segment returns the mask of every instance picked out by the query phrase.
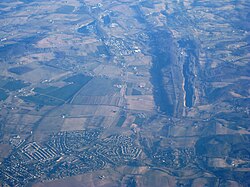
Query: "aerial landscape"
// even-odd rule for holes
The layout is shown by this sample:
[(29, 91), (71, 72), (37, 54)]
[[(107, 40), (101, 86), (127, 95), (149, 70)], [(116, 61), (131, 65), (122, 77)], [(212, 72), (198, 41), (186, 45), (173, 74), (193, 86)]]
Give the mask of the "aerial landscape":
[(96, 0), (0, 0), (0, 187), (15, 186), (50, 187), (229, 187), (250, 187), (250, 181), (250, 1), (245, 0)]

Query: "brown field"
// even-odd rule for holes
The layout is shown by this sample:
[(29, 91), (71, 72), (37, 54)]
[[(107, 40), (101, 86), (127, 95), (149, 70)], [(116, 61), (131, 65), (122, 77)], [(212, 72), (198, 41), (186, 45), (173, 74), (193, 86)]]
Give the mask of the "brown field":
[(196, 178), (198, 179), (194, 179), (192, 186), (193, 187), (200, 187), (204, 186), (208, 183), (208, 179), (206, 178)]
[(82, 97), (77, 97), (75, 101), (74, 100), (74, 104), (85, 105), (103, 105), (118, 106), (122, 106), (122, 99), (119, 97), (102, 96), (80, 96)]
[(8, 156), (11, 151), (11, 148), (9, 144), (2, 144), (1, 142), (0, 147), (0, 162), (3, 161), (4, 158)]
[[(104, 170), (94, 171), (92, 173), (88, 173), (76, 176), (70, 177), (68, 177), (64, 179), (44, 182), (45, 183), (39, 183), (32, 186), (34, 187), (59, 187), (57, 186), (64, 187), (114, 187), (118, 186), (118, 182), (120, 175), (120, 174), (112, 169), (108, 169)], [(104, 176), (103, 180), (99, 178), (100, 176)]]
[(111, 106), (106, 106), (102, 105), (104, 106), (98, 106), (97, 110), (95, 114), (95, 115), (100, 116), (108, 116), (112, 117), (116, 116), (119, 111), (119, 107)]
[(19, 64), (24, 64), (24, 65), (28, 64), (31, 65), (32, 68), (31, 62), (32, 63), (35, 63), (41, 61), (49, 61), (53, 59), (54, 59), (54, 54), (50, 52), (46, 53), (38, 53), (27, 55), (22, 57), (18, 60), (19, 62)]
[[(194, 187), (217, 186), (239, 187), (242, 180), (235, 177), (250, 171), (248, 160), (238, 154), (247, 155), (246, 141), (250, 133), (247, 124), (249, 116), (249, 108), (248, 104), (250, 90), (247, 86), (250, 79), (248, 67), (250, 54), (248, 50), (247, 34), (246, 13), (238, 11), (245, 6), (243, 2), (238, 2), (236, 7), (227, 1), (217, 0), (213, 9), (209, 6), (209, 1), (194, 3), (190, 1), (149, 1), (119, 0), (115, 1), (93, 0), (78, 1), (80, 0), (30, 2), (26, 0), (11, 2), (0, 2), (0, 9), (3, 13), (0, 22), (2, 28), (0, 40), (1, 68), (0, 84), (4, 99), (0, 100), (0, 162), (11, 154), (11, 149), (19, 154), (18, 150), (10, 146), (13, 137), (18, 136), (27, 143), (34, 141), (47, 147), (50, 135), (64, 131), (77, 131), (90, 129), (102, 130), (97, 142), (93, 141), (90, 146), (82, 145), (81, 153), (61, 152), (66, 161), (62, 164), (69, 167), (71, 158), (79, 156), (87, 151), (103, 158), (98, 151), (92, 152), (92, 144), (94, 149), (110, 135), (129, 135), (140, 149), (141, 153), (138, 159), (127, 162), (127, 158), (118, 163), (106, 162), (104, 169), (96, 171), (99, 167), (84, 174), (58, 179), (50, 178), (46, 172), (41, 178), (46, 180), (32, 186), (39, 187), (103, 187), (130, 186), (129, 182), (133, 177), (137, 187), (159, 187), (190, 186)], [(76, 74), (83, 74), (93, 78), (81, 88), (77, 85), (70, 90), (65, 91), (65, 98), (69, 92), (69, 99), (58, 106), (42, 106), (47, 102), (35, 103), (24, 102), (21, 97), (33, 93), (33, 88), (61, 87), (71, 83), (63, 80)], [(154, 65), (161, 70), (162, 86), (173, 105), (173, 114), (164, 114), (154, 101), (153, 93), (155, 76)], [(178, 149), (186, 151), (185, 147), (193, 160), (178, 168), (163, 164), (166, 159), (165, 151), (174, 150), (175, 154), (169, 159), (181, 163), (182, 156), (186, 157), (186, 153), (179, 155)], [(207, 155), (197, 149), (199, 141), (214, 136), (212, 143), (217, 143)], [(26, 87), (12, 91), (4, 86), (8, 77), (31, 84)], [(189, 86), (193, 93), (193, 105), (189, 108), (187, 103)], [(19, 163), (21, 170), (26, 162), (11, 161), (10, 165), (15, 166)], [(57, 167), (58, 162), (53, 159), (45, 161), (51, 166)], [(223, 180), (213, 171), (229, 173)], [(158, 62), (158, 54), (167, 59), (166, 64), (160, 65), (163, 60)], [(161, 36), (162, 29), (169, 32), (170, 37)], [(11, 68), (17, 69), (21, 66), (28, 67), (27, 71), (21, 69), (11, 72)], [(108, 52), (102, 56), (100, 47), (104, 47)], [(86, 25), (86, 29), (81, 34), (78, 29)], [(122, 151), (133, 151), (122, 145)], [(0, 186), (7, 177), (1, 176)], [(113, 151), (120, 153), (116, 144)], [(5, 169), (5, 163), (0, 163), (0, 168)], [(185, 75), (187, 62), (189, 75)], [(82, 81), (76, 77), (76, 84)], [(232, 19), (225, 19), (229, 14)], [(212, 146), (211, 142), (203, 143)], [(221, 154), (213, 155), (213, 151)], [(230, 152), (227, 156), (223, 152)], [(233, 13), (238, 13), (234, 18)], [(70, 95), (71, 91), (76, 95)], [(229, 164), (232, 159), (233, 164)]]
[(68, 73), (63, 71), (62, 71), (58, 69), (50, 67), (41, 67), (34, 66), (34, 69), (31, 71), (20, 76), (22, 79), (28, 82), (35, 83), (40, 83), (46, 80), (51, 80), (56, 79), (62, 76), (66, 76), (64, 75)]
[(227, 163), (226, 164), (226, 160), (222, 158), (209, 158), (208, 161), (208, 165), (209, 167), (220, 168), (225, 168), (230, 167), (232, 166)]
[(39, 118), (40, 120), (40, 116), (33, 115), (23, 114), (14, 114), (10, 120), (9, 122), (15, 124), (20, 124), (18, 125), (25, 124), (31, 124), (35, 123)]
[(84, 130), (84, 125), (86, 121), (86, 118), (66, 118), (64, 121), (63, 125), (62, 126), (61, 131), (75, 131)]
[(152, 61), (152, 57), (144, 55), (145, 54), (139, 53), (137, 53), (134, 55), (126, 57), (126, 61), (130, 64), (129, 65), (139, 66), (137, 65), (144, 65), (148, 68), (149, 68), (148, 65), (151, 65)]
[(118, 77), (120, 76), (122, 72), (120, 68), (116, 66), (112, 65), (99, 65), (95, 70), (94, 68), (94, 72), (96, 75), (103, 76), (108, 76), (112, 77), (116, 78), (114, 77)]
[(216, 124), (216, 134), (250, 134), (250, 132), (246, 130), (242, 129), (238, 130), (234, 130), (230, 129), (225, 126), (221, 124)]
[(37, 142), (42, 142), (46, 140), (48, 140), (48, 138), (52, 133), (56, 133), (60, 131), (62, 127), (64, 120), (61, 116), (56, 116), (58, 117), (44, 117), (42, 121), (40, 123), (35, 133), (34, 134), (34, 140), (39, 141)]
[(196, 137), (188, 137), (190, 138), (184, 137), (180, 137), (176, 138), (167, 138), (163, 140), (162, 139), (161, 145), (164, 147), (177, 147), (175, 148), (185, 147), (192, 148), (195, 144), (198, 138)]
[(73, 117), (88, 116), (93, 116), (95, 113), (98, 107), (99, 106), (93, 105), (71, 105), (72, 107), (70, 111), (69, 110), (69, 115)]
[(141, 96), (126, 96), (127, 104), (128, 109), (132, 110), (149, 111), (154, 111), (155, 107), (154, 103), (153, 96), (149, 95), (143, 95)]

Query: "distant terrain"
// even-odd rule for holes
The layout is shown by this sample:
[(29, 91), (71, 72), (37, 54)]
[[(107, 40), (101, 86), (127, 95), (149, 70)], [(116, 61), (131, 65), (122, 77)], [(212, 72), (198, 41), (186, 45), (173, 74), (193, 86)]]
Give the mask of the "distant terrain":
[(250, 183), (250, 50), (250, 2), (246, 0), (219, 0), (215, 1), (201, 0), (139, 0), (69, 0), (65, 1), (45, 0), (1, 0), (0, 7), (0, 186), (69, 187), (109, 187), (113, 186), (140, 187), (248, 187)]

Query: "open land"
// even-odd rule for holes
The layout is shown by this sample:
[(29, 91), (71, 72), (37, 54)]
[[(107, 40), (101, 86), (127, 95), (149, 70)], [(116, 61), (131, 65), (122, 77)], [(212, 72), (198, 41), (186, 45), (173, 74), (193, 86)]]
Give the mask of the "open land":
[(74, 186), (108, 186), (150, 187), (177, 186), (246, 187), (250, 185), (250, 131), (249, 127), (250, 97), (249, 35), (250, 3), (245, 0), (219, 0), (215, 1), (201, 0), (180, 1), (172, 0), (141, 1), (125, 0), (106, 1), (102, 0), (73, 0), (63, 1), (47, 0), (41, 1), (13, 0), (7, 1), (0, 1), (0, 172), (0, 186)]

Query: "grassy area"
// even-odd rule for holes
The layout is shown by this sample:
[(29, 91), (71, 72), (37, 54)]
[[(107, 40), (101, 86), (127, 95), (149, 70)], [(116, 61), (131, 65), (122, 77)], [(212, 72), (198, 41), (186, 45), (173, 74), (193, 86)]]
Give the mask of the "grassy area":
[(116, 125), (116, 126), (121, 127), (125, 121), (126, 119), (126, 117), (124, 116), (120, 116), (120, 117)]
[(71, 99), (80, 89), (92, 79), (92, 77), (87, 76), (80, 74), (78, 74), (63, 80), (69, 84), (59, 88), (51, 86), (46, 88), (35, 88), (34, 91), (38, 94), (36, 94), (32, 96), (22, 97), (23, 100), (28, 102), (32, 102), (38, 105), (59, 105), (64, 103)]
[(3, 100), (7, 99), (8, 95), (5, 91), (0, 89), (0, 101)]
[(4, 79), (3, 77), (0, 77), (0, 88), (1, 88), (6, 84), (8, 83), (8, 79)]
[(134, 122), (135, 124), (142, 125), (145, 119), (146, 118), (142, 118), (138, 116), (137, 116)]
[(142, 95), (141, 91), (137, 90), (138, 89), (133, 89), (132, 91), (132, 95)]
[(22, 75), (32, 70), (32, 68), (25, 66), (22, 66), (18, 67), (10, 68), (8, 71), (15, 74), (20, 75)]
[(92, 78), (93, 77), (86, 76), (82, 74), (79, 74), (75, 75), (64, 80), (66, 82), (71, 82), (82, 85), (82, 86), (88, 83)]
[(48, 94), (56, 90), (57, 89), (59, 88), (52, 86), (45, 88), (35, 88), (34, 91), (35, 92), (39, 94)]
[(19, 97), (22, 99), (26, 102), (30, 102), (34, 103), (38, 105), (47, 105), (54, 106), (59, 105), (64, 103), (64, 102), (55, 98), (49, 97), (50, 96), (40, 95), (36, 94), (36, 95), (24, 97)]
[(6, 89), (10, 91), (16, 91), (22, 88), (29, 86), (29, 84), (27, 83), (22, 82), (24, 81), (16, 80), (9, 80), (2, 88)]
[(76, 84), (69, 84), (71, 85), (67, 85), (52, 92), (48, 94), (50, 96), (61, 99), (65, 101), (69, 100), (70, 99), (77, 93), (80, 88), (81, 90), (82, 85)]

